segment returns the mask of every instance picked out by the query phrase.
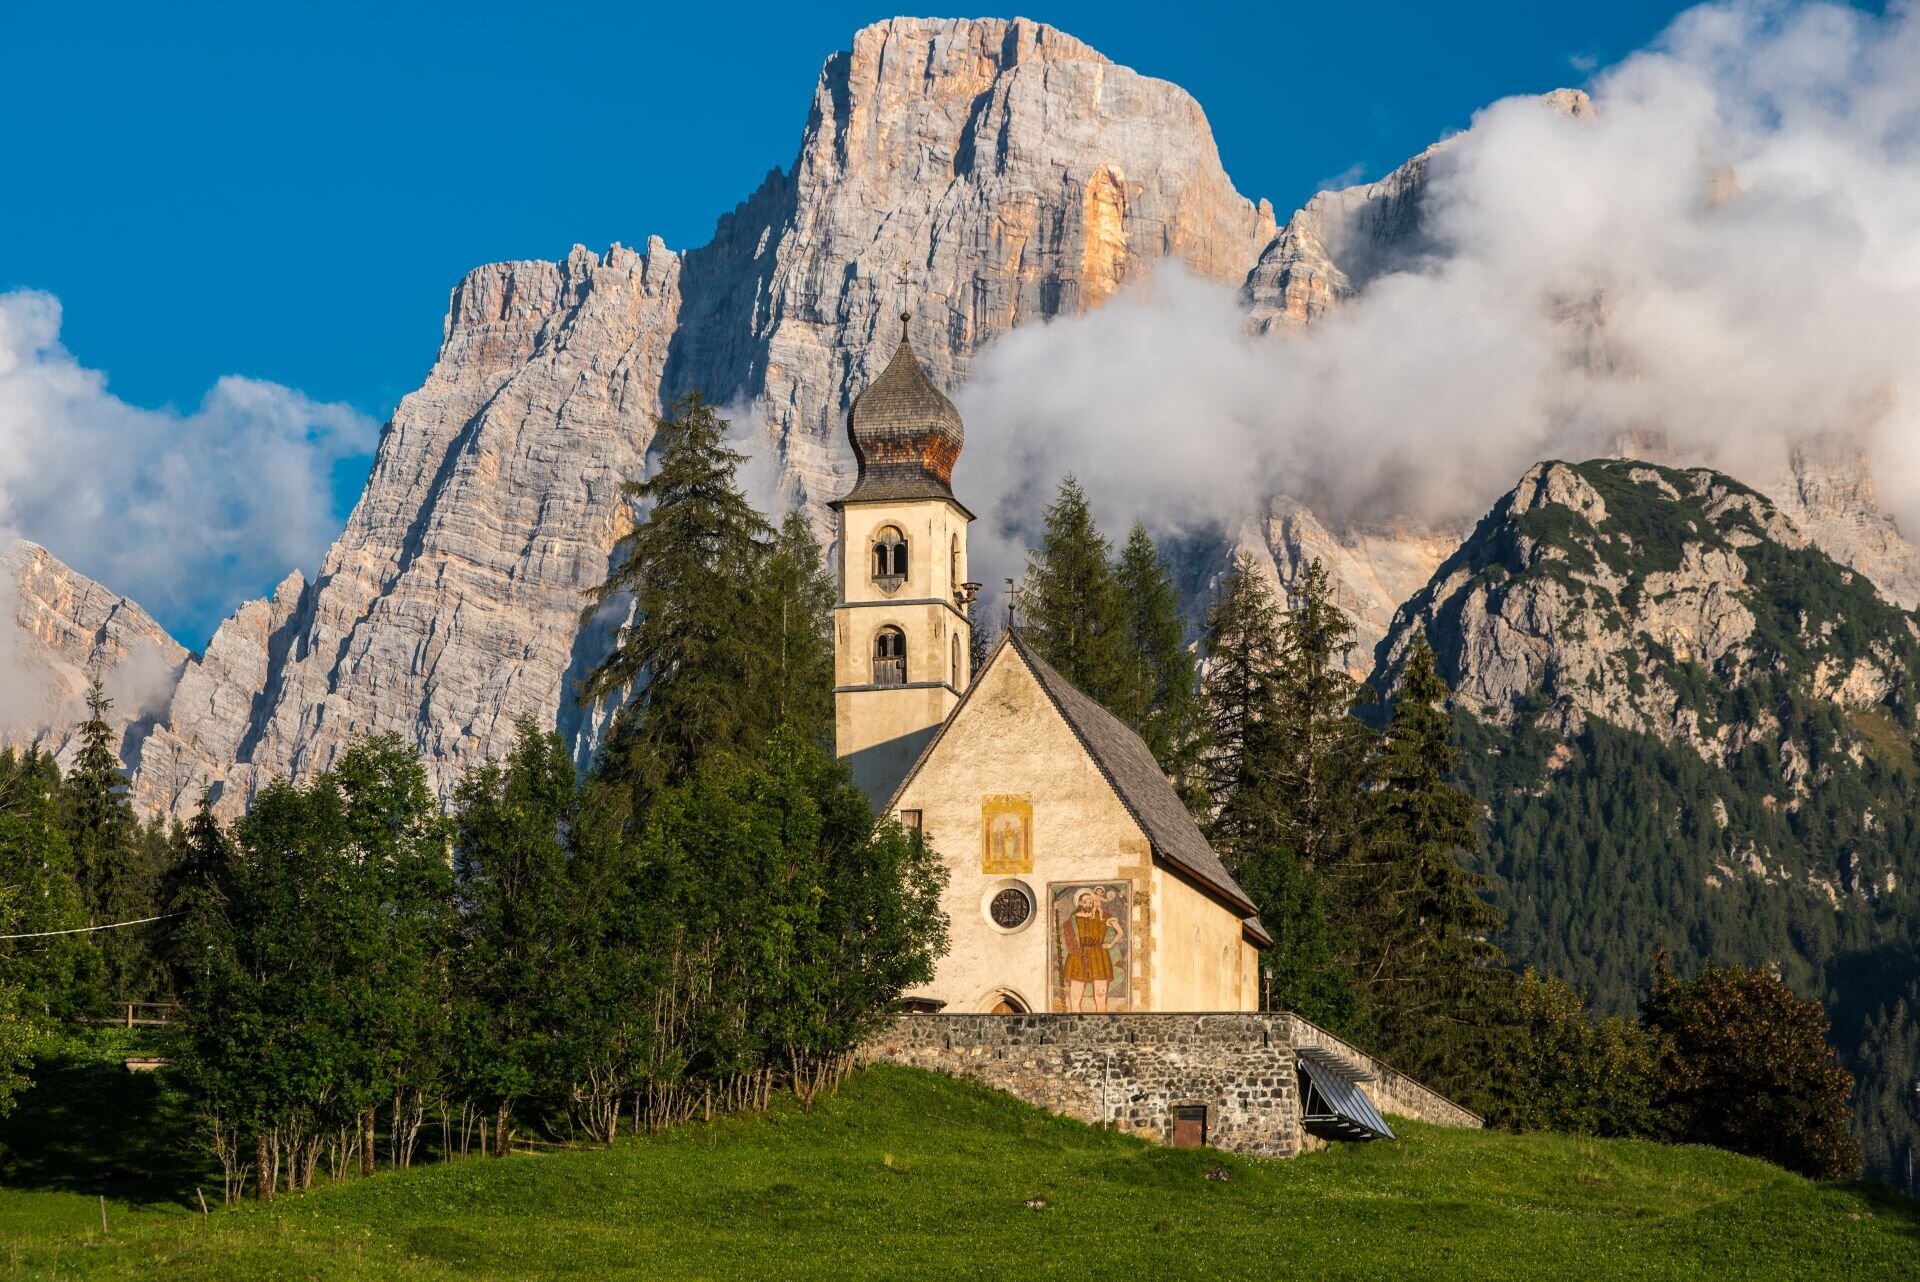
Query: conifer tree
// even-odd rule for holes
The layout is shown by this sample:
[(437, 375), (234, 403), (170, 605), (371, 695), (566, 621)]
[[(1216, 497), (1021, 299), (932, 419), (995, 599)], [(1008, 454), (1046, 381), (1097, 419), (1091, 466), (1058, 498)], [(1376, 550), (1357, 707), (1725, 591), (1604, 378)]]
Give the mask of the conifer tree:
[(1241, 554), (1219, 582), (1208, 613), (1203, 641), (1207, 661), (1203, 687), (1207, 720), (1208, 751), (1204, 759), (1204, 780), (1214, 812), (1209, 835), (1216, 848), (1232, 859), (1241, 849), (1271, 837), (1275, 829), (1265, 755), (1271, 727), (1279, 718), (1277, 679), (1280, 611), (1251, 557)]
[(1205, 693), (1210, 739), (1204, 774), (1215, 806), (1208, 837), (1257, 907), (1275, 943), (1261, 958), (1273, 979), (1267, 987), (1274, 1003), (1338, 1028), (1351, 1019), (1355, 1001), (1349, 974), (1336, 960), (1322, 876), (1290, 842), (1288, 799), (1280, 793), (1281, 768), (1290, 746), (1284, 737), (1280, 696), (1280, 612), (1255, 563), (1243, 553), (1220, 582), (1207, 619)]
[(1486, 880), (1462, 866), (1460, 858), (1478, 852), (1477, 802), (1453, 781), (1461, 764), (1445, 703), (1449, 693), (1423, 633), (1416, 634), (1408, 653), (1377, 772), (1379, 786), (1366, 797), (1373, 812), (1361, 850), (1339, 879), (1338, 890), (1350, 928), (1351, 961), (1367, 999), (1370, 1021), (1382, 1054), (1450, 1090), (1470, 1081), (1488, 1058), (1502, 996), (1509, 996), (1511, 976), (1501, 968), (1504, 958), (1488, 938), (1504, 926), (1504, 914), (1485, 899)]
[(1334, 601), (1332, 581), (1321, 561), (1311, 561), (1294, 591), (1292, 604), (1283, 617), (1275, 676), (1276, 696), (1274, 781), (1283, 839), (1311, 867), (1322, 872), (1352, 860), (1363, 818), (1362, 799), (1374, 736), (1352, 713), (1371, 698), (1371, 690), (1347, 672), (1345, 665), (1355, 633), (1351, 622)]
[(134, 821), (124, 799), (125, 781), (114, 746), (114, 735), (105, 717), (114, 702), (106, 696), (97, 676), (90, 681), (86, 699), (89, 716), (76, 727), (81, 747), (65, 780), (69, 832), (74, 848), (80, 882), (89, 909), (97, 922), (106, 920), (107, 898), (117, 878), (124, 872), (124, 841)]
[(584, 619), (619, 599), (630, 598), (635, 618), (583, 687), (586, 700), (628, 697), (616, 715), (599, 766), (604, 774), (627, 783), (638, 801), (689, 776), (702, 758), (712, 752), (739, 751), (763, 741), (776, 719), (765, 665), (764, 568), (773, 532), (736, 484), (736, 471), (744, 457), (725, 443), (729, 424), (696, 392), (677, 401), (668, 417), (656, 419), (658, 465), (652, 476), (624, 487), (628, 496), (648, 514), (616, 547), (619, 563), (597, 589)]
[[(141, 827), (126, 798), (126, 781), (115, 747), (116, 736), (105, 718), (112, 705), (97, 677), (90, 682), (87, 698), (88, 717), (76, 728), (82, 746), (65, 781), (66, 821), (81, 887), (93, 925), (134, 921), (154, 916), (170, 852), (163, 827)], [(168, 990), (162, 958), (164, 934), (152, 923), (99, 933), (96, 944), (102, 958), (105, 995), (111, 1001), (138, 1001), (162, 995)]]
[(764, 621), (762, 641), (767, 654), (766, 678), (774, 725), (788, 727), (810, 742), (832, 746), (834, 662), (831, 623), (836, 590), (823, 562), (819, 545), (804, 515), (795, 510), (786, 516), (766, 563), (763, 584), (766, 599), (759, 612)]
[(1128, 659), (1128, 625), (1119, 587), (1110, 564), (1111, 547), (1097, 529), (1087, 497), (1075, 477), (1065, 476), (1053, 503), (1046, 509), (1041, 547), (1029, 553), (1027, 573), (1016, 593), (1021, 637), (1078, 689), (1110, 709), (1128, 700), (1133, 671)]
[(1195, 657), (1187, 645), (1177, 592), (1159, 552), (1143, 524), (1134, 523), (1115, 571), (1127, 624), (1129, 675), (1121, 687), (1115, 712), (1137, 731), (1191, 806), (1206, 796), (1198, 774), (1204, 712), (1197, 687)]
[[(0, 885), (16, 889), (13, 911), (17, 932), (64, 931), (88, 925), (88, 913), (76, 873), (63, 812), (64, 799), (58, 768), (51, 755), (33, 747), (22, 752), (0, 751)], [(99, 1002), (101, 962), (94, 935), (76, 934), (29, 941), (0, 941), (0, 967), (9, 982), (20, 985), (23, 1008), (41, 1015), (63, 1018), (89, 1013)]]

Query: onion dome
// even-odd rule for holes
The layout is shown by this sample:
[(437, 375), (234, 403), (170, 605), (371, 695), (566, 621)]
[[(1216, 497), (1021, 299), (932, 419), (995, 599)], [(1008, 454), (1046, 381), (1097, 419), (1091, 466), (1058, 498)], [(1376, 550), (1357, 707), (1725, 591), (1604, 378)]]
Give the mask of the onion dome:
[(951, 474), (964, 440), (963, 422), (951, 401), (930, 381), (911, 346), (907, 333), (908, 315), (903, 312), (900, 343), (884, 371), (856, 397), (848, 415), (848, 434), (860, 470), (854, 488), (838, 502), (888, 501), (928, 498), (952, 499)]

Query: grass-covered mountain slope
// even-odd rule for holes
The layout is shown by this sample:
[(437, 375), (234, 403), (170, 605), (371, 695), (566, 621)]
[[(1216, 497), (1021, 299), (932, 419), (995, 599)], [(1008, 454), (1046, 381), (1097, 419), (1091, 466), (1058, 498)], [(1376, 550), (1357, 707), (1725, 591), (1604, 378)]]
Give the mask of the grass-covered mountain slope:
[(109, 1192), (106, 1232), (88, 1174), (69, 1153), (52, 1191), (0, 1186), (0, 1274), (8, 1277), (325, 1278), (1038, 1278), (1095, 1276), (1223, 1278), (1896, 1277), (1920, 1250), (1920, 1214), (1892, 1194), (1859, 1185), (1817, 1185), (1762, 1163), (1703, 1148), (1445, 1130), (1405, 1122), (1400, 1143), (1338, 1147), (1289, 1162), (1249, 1162), (1209, 1150), (1170, 1150), (1040, 1113), (1008, 1096), (911, 1070), (876, 1067), (805, 1115), (786, 1103), (765, 1118), (721, 1120), (598, 1149), (422, 1166), (202, 1218), (193, 1200), (191, 1168), (171, 1171), (172, 1196), (133, 1205), (114, 1197), (113, 1155), (96, 1154), (97, 1182)]
[(1586, 987), (1604, 1010), (1632, 1011), (1655, 948), (1671, 948), (1683, 969), (1700, 960), (1774, 966), (1795, 988), (1825, 998), (1842, 1050), (1860, 1078), (1860, 1135), (1872, 1170), (1892, 1175), (1915, 1137), (1902, 1068), (1920, 1047), (1920, 966), (1914, 946), (1920, 923), (1920, 766), (1916, 765), (1914, 687), (1920, 627), (1863, 579), (1814, 548), (1765, 498), (1723, 474), (1611, 460), (1534, 467), (1399, 614), (1378, 656), (1375, 684), (1387, 689), (1414, 628), (1425, 627), (1454, 695), (1471, 786), (1488, 807), (1485, 867), (1510, 918), (1507, 952)]

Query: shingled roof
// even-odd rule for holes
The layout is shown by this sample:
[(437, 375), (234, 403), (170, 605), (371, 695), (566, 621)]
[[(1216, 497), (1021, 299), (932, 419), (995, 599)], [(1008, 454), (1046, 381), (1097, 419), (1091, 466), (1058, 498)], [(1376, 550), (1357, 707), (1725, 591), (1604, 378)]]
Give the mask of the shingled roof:
[[(1018, 654), (1148, 840), (1154, 857), (1196, 882), (1242, 915), (1243, 928), (1261, 944), (1272, 943), (1253, 904), (1214, 852), (1140, 736), (1045, 662), (1010, 629), (969, 688), (969, 697), (980, 685), (980, 676), (1001, 656), (999, 651), (1011, 646)], [(944, 725), (896, 790), (896, 798), (928, 760), (946, 730)], [(948, 720), (949, 726), (962, 708), (957, 708)]]
[(956, 502), (950, 488), (952, 470), (965, 439), (962, 421), (951, 401), (931, 382), (912, 347), (907, 330), (909, 316), (902, 314), (899, 344), (884, 371), (856, 397), (847, 415), (847, 432), (859, 469), (854, 488), (834, 504), (937, 498)]

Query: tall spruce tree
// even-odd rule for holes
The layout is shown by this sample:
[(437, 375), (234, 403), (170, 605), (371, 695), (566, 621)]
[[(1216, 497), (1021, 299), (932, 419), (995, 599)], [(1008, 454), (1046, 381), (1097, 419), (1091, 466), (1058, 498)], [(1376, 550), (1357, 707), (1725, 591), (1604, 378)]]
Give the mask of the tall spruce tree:
[(1280, 611), (1252, 559), (1242, 553), (1218, 583), (1208, 613), (1203, 640), (1206, 662), (1203, 686), (1208, 742), (1202, 773), (1214, 814), (1208, 832), (1214, 846), (1231, 859), (1274, 834), (1275, 822), (1268, 811), (1275, 803), (1270, 794), (1269, 762), (1266, 758), (1270, 728), (1279, 718), (1277, 681)]
[(766, 563), (762, 584), (765, 600), (761, 610), (767, 659), (766, 678), (774, 725), (787, 727), (812, 743), (832, 746), (834, 661), (831, 622), (836, 589), (825, 567), (818, 542), (803, 514), (795, 510), (785, 517)]
[[(72, 930), (88, 925), (88, 912), (78, 879), (63, 813), (63, 792), (58, 768), (51, 755), (33, 747), (22, 752), (0, 751), (0, 887), (13, 887), (17, 893), (12, 908), (17, 933)], [(20, 984), (23, 1007), (49, 1017), (68, 1018), (89, 1013), (100, 1001), (101, 961), (94, 934), (69, 934), (34, 940), (0, 941), (0, 967), (10, 983)]]
[[(64, 782), (66, 824), (87, 909), (94, 925), (129, 922), (155, 916), (170, 853), (164, 827), (142, 828), (126, 797), (126, 779), (116, 752), (116, 735), (105, 718), (112, 705), (97, 677), (90, 682), (87, 698), (88, 717), (76, 728), (82, 746)], [(112, 1001), (140, 1001), (164, 995), (169, 989), (163, 957), (165, 932), (150, 924), (100, 932), (96, 942), (102, 959), (105, 996)]]
[(1262, 575), (1249, 556), (1241, 555), (1218, 585), (1207, 619), (1205, 695), (1210, 739), (1204, 773), (1214, 806), (1208, 837), (1258, 908), (1275, 942), (1261, 960), (1273, 976), (1267, 987), (1272, 1002), (1339, 1028), (1351, 1021), (1356, 1000), (1349, 974), (1336, 959), (1323, 877), (1291, 843), (1289, 799), (1282, 794), (1282, 768), (1291, 749), (1282, 720), (1280, 654), (1281, 614)]
[(1483, 897), (1488, 884), (1459, 861), (1478, 850), (1478, 803), (1453, 780), (1461, 765), (1445, 703), (1449, 693), (1423, 634), (1416, 634), (1407, 657), (1377, 770), (1378, 786), (1365, 795), (1372, 813), (1358, 856), (1346, 866), (1336, 885), (1350, 929), (1351, 962), (1366, 998), (1369, 1024), (1381, 1054), (1448, 1090), (1470, 1086), (1488, 1060), (1512, 979), (1490, 937), (1504, 926), (1504, 914)]
[(656, 420), (658, 467), (647, 480), (627, 483), (625, 493), (648, 514), (617, 546), (618, 564), (598, 588), (583, 619), (618, 599), (631, 598), (635, 618), (583, 687), (586, 700), (627, 696), (614, 720), (599, 769), (629, 785), (637, 802), (686, 778), (708, 753), (747, 750), (763, 742), (778, 718), (768, 686), (780, 677), (767, 671), (764, 569), (774, 532), (744, 497), (735, 477), (743, 456), (726, 444), (729, 424), (696, 392), (676, 402), (670, 415)]
[(1128, 623), (1120, 589), (1110, 564), (1111, 547), (1097, 529), (1086, 494), (1072, 475), (1064, 477), (1054, 502), (1046, 509), (1041, 546), (1029, 553), (1026, 576), (1016, 591), (1021, 636), (1051, 665), (1084, 693), (1111, 709), (1128, 701), (1135, 672), (1129, 661)]
[(1116, 713), (1138, 732), (1191, 808), (1203, 806), (1206, 790), (1198, 776), (1205, 714), (1198, 690), (1195, 658), (1188, 646), (1177, 593), (1168, 570), (1144, 524), (1134, 523), (1115, 570), (1127, 627), (1127, 658), (1131, 671), (1119, 691)]
[(1364, 817), (1362, 802), (1375, 735), (1352, 713), (1371, 698), (1371, 689), (1348, 673), (1345, 664), (1354, 639), (1354, 626), (1334, 601), (1331, 579), (1322, 563), (1314, 558), (1292, 591), (1290, 608), (1283, 614), (1275, 676), (1276, 704), (1274, 773), (1283, 839), (1309, 866), (1322, 871), (1353, 861)]
[(113, 701), (106, 696), (100, 679), (92, 678), (86, 697), (88, 716), (76, 728), (81, 747), (64, 781), (68, 829), (74, 849), (79, 879), (88, 907), (96, 922), (107, 920), (108, 897), (124, 869), (126, 842), (134, 821), (124, 797), (125, 781), (115, 749), (112, 729), (105, 719)]

